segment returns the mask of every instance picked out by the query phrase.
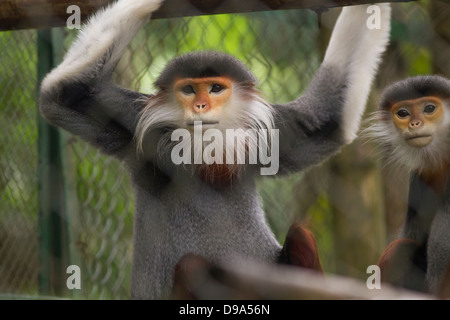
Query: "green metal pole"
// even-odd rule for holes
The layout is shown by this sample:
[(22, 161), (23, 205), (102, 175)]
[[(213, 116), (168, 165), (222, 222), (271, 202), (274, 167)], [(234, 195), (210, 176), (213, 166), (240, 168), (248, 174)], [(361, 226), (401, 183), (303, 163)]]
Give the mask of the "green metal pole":
[[(40, 263), (39, 278), (39, 292), (43, 295), (67, 296), (71, 294), (66, 285), (66, 280), (69, 275), (66, 272), (67, 267), (72, 264), (70, 256), (76, 256), (74, 244), (77, 240), (70, 236), (70, 229), (78, 214), (77, 209), (76, 196), (74, 196), (73, 179), (73, 173), (66, 176), (65, 171), (70, 170), (70, 160), (66, 154), (67, 136), (54, 127), (49, 125), (39, 113), (38, 118), (38, 129), (39, 133), (38, 144), (39, 161), (38, 165), (39, 221), (39, 233), (40, 237), (39, 250)], [(38, 83), (40, 84), (45, 75), (62, 59), (63, 35), (61, 29), (38, 30)]]

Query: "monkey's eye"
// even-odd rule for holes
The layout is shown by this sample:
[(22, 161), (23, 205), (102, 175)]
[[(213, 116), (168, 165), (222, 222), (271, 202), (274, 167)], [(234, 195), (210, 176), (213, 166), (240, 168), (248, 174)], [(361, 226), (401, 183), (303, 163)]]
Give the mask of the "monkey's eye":
[(400, 110), (396, 113), (398, 117), (403, 118), (405, 118), (409, 116), (411, 114), (407, 111), (408, 110), (402, 109)]
[(436, 106), (432, 105), (433, 104), (429, 104), (425, 106), (424, 109), (424, 113), (428, 113), (429, 114), (433, 113), (436, 109)]
[(225, 89), (224, 86), (223, 86), (219, 84), (213, 84), (211, 88), (210, 93), (212, 92), (213, 93), (218, 93)]
[(181, 92), (185, 94), (194, 94), (195, 92), (194, 87), (193, 89), (192, 85), (186, 85), (181, 88)]

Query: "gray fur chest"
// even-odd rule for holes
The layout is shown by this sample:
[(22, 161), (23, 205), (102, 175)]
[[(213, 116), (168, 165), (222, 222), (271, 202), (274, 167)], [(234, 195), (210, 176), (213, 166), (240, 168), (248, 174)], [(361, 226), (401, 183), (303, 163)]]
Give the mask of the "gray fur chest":
[(140, 187), (136, 188), (135, 236), (134, 249), (133, 280), (132, 290), (134, 296), (148, 298), (166, 296), (170, 291), (175, 264), (187, 253), (199, 254), (211, 262), (220, 262), (232, 259), (250, 259), (263, 262), (270, 262), (275, 260), (281, 248), (266, 223), (260, 200), (253, 182), (237, 184), (225, 189), (215, 189), (190, 174), (177, 174), (158, 192), (151, 192)]

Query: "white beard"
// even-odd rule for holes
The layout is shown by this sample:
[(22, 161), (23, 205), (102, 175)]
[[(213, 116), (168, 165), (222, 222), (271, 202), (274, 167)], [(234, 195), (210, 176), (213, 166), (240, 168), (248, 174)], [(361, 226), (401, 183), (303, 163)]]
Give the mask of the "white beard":
[(434, 134), (433, 139), (429, 144), (423, 147), (414, 147), (408, 144), (402, 136), (398, 133), (396, 128), (391, 119), (391, 115), (390, 111), (377, 111), (367, 120), (374, 123), (369, 127), (363, 131), (363, 135), (375, 140), (378, 144), (380, 153), (387, 159), (386, 165), (405, 168), (410, 172), (414, 171), (420, 173), (431, 168), (438, 171), (446, 162), (448, 163), (450, 159), (450, 117), (447, 112), (442, 123)]
[[(270, 154), (270, 133), (274, 126), (272, 106), (255, 93), (244, 91), (237, 86), (228, 102), (222, 107), (218, 117), (219, 123), (213, 127), (224, 139), (217, 139), (213, 138), (208, 141), (197, 141), (197, 146), (201, 144), (202, 163), (195, 159), (195, 152), (191, 152), (190, 165), (183, 165), (188, 168), (194, 173), (202, 169), (204, 173), (213, 175), (224, 171), (236, 176), (249, 162), (254, 151), (262, 147), (267, 149), (267, 153)], [(193, 134), (195, 130), (192, 126), (187, 125), (183, 108), (174, 101), (168, 101), (168, 97), (160, 95), (152, 98), (148, 104), (142, 111), (137, 125), (135, 138), (138, 152), (144, 153), (144, 138), (151, 130), (166, 127), (171, 127), (169, 131), (159, 137), (156, 154), (160, 156), (170, 154), (176, 144), (185, 144), (183, 150), (195, 150), (195, 140), (199, 137)], [(172, 141), (172, 134), (176, 128), (188, 130), (191, 134), (191, 140)], [(235, 137), (235, 143), (227, 143), (227, 129), (232, 129)], [(244, 150), (244, 162), (242, 162), (242, 154)], [(205, 132), (207, 128), (203, 128), (202, 137)], [(261, 141), (266, 145), (261, 147)]]

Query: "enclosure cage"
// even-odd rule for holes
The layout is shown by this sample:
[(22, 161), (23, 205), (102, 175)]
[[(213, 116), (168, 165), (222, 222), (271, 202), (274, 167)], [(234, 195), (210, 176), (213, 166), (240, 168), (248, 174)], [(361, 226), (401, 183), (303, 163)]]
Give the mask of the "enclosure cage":
[[(47, 124), (38, 113), (39, 89), (41, 80), (60, 61), (80, 30), (66, 28), (66, 21), (72, 15), (64, 10), (70, 5), (76, 4), (81, 7), (82, 19), (109, 1), (69, 1), (33, 0), (0, 2), (0, 126), (4, 131), (0, 143), (2, 154), (0, 161), (0, 298), (45, 297), (87, 299), (129, 299), (133, 228), (133, 195), (128, 177), (117, 161), (104, 155), (81, 140)], [(321, 63), (333, 25), (341, 6), (369, 1), (186, 1), (168, 1), (164, 7), (133, 40), (115, 70), (114, 79), (121, 86), (147, 93), (155, 92), (154, 81), (168, 61), (175, 56), (194, 50), (213, 49), (230, 53), (244, 62), (259, 80), (258, 87), (268, 101), (287, 102), (297, 97), (308, 84)], [(407, 186), (405, 172), (391, 172), (377, 155), (371, 142), (360, 137), (337, 155), (306, 172), (283, 178), (266, 178), (257, 181), (268, 223), (281, 243), (293, 219), (306, 223), (316, 236), (320, 256), (325, 272), (365, 280), (367, 267), (375, 264), (388, 242), (394, 238), (406, 214)], [(437, 73), (450, 76), (450, 4), (446, 1), (423, 1), (393, 2), (391, 41), (372, 89), (365, 118), (376, 109), (380, 91), (391, 82), (413, 75)], [(69, 290), (66, 285), (68, 265), (80, 265), (82, 278), (81, 290)]]

